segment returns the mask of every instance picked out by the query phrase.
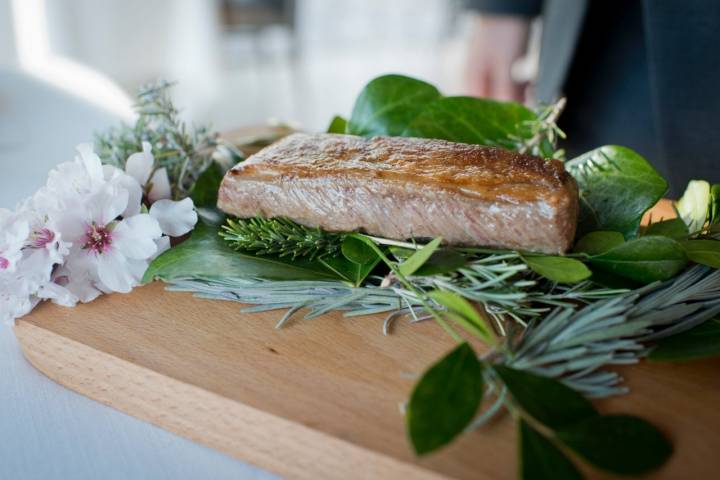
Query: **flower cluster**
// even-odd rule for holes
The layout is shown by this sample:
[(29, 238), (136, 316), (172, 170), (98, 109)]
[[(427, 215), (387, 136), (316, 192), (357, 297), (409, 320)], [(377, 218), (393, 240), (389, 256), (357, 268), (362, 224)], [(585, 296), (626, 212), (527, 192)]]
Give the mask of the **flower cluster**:
[(12, 211), (0, 208), (0, 320), (11, 320), (27, 313), (40, 301), (48, 299), (61, 305), (72, 306), (78, 302), (88, 302), (105, 292), (128, 292), (139, 283), (151, 260), (170, 247), (170, 237), (176, 237), (191, 231), (198, 219), (192, 200), (172, 201), (166, 172), (162, 169), (154, 170), (154, 160), (149, 143), (143, 143), (143, 151), (129, 156), (124, 171), (113, 166), (103, 165), (90, 144), (79, 145), (76, 161), (60, 164), (50, 172), (46, 185)]

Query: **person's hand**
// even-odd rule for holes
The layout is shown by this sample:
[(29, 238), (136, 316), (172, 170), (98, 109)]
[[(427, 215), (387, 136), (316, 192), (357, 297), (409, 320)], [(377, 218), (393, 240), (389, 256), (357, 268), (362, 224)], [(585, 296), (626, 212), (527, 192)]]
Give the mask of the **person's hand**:
[(475, 20), (470, 44), (467, 71), (467, 88), (470, 95), (523, 102), (525, 86), (514, 82), (511, 75), (512, 64), (526, 54), (530, 24), (529, 19), (515, 16), (485, 15), (480, 15)]

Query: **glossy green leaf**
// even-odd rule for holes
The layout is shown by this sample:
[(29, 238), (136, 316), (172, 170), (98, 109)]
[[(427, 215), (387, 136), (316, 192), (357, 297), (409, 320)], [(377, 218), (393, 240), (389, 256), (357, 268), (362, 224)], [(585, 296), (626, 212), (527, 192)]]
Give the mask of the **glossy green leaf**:
[(653, 281), (669, 279), (684, 269), (687, 264), (687, 257), (681, 244), (671, 238), (659, 236), (644, 236), (619, 245), (602, 254), (590, 258), (589, 262), (593, 268), (602, 270), (643, 283), (649, 283)]
[(527, 414), (551, 429), (558, 429), (598, 414), (592, 404), (583, 396), (557, 380), (501, 365), (495, 365), (493, 368), (505, 385), (515, 401)]
[(712, 357), (720, 355), (720, 319), (712, 319), (688, 331), (665, 338), (659, 341), (650, 353), (648, 358), (653, 361), (669, 361), (673, 362), (693, 360)]
[(468, 97), (443, 97), (427, 105), (412, 121), (402, 136), (443, 139), (448, 141), (513, 148), (515, 143), (508, 136), (524, 137), (529, 135), (527, 129), (522, 128), (522, 123), (537, 118), (533, 112), (520, 104)]
[(425, 82), (412, 78), (400, 75), (386, 75), (376, 78), (368, 83), (357, 99), (347, 126), (347, 132), (354, 135), (366, 136), (383, 135), (397, 136), (401, 134), (420, 111), (428, 104), (441, 96), (437, 88)]
[(430, 242), (414, 253), (398, 266), (398, 270), (402, 275), (407, 276), (413, 275), (420, 267), (422, 267), (439, 247), (442, 241), (442, 237), (438, 237)]
[(488, 325), (481, 313), (467, 300), (463, 297), (455, 293), (444, 290), (433, 290), (428, 293), (429, 297), (439, 304), (447, 308), (446, 315), (467, 330), (479, 338), (488, 343), (494, 343), (495, 340), (493, 331)]
[(449, 443), (465, 429), (475, 416), (483, 396), (482, 368), (473, 349), (466, 343), (462, 343), (426, 371), (415, 386), (411, 395), (406, 412), (406, 427), (412, 446), (417, 454), (426, 454)]
[(549, 440), (535, 430), (524, 421), (519, 420), (519, 436), (520, 440), (519, 453), (520, 460), (519, 465), (519, 479), (524, 480), (578, 480), (583, 478), (580, 473), (566, 455)]
[(617, 146), (604, 146), (589, 152), (569, 161), (565, 165), (570, 174), (575, 178), (580, 189), (581, 212), (578, 230), (579, 235), (599, 230), (622, 232), (626, 239), (637, 235), (641, 219), (644, 213), (658, 202), (667, 190), (668, 184), (643, 157), (628, 148)]
[(687, 238), (689, 234), (688, 227), (682, 219), (678, 218), (674, 218), (653, 223), (644, 230), (643, 235), (665, 236), (677, 240), (681, 240)]
[(373, 259), (367, 262), (362, 264), (349, 260), (344, 256), (326, 256), (318, 258), (318, 262), (320, 263), (343, 279), (351, 283), (357, 287), (361, 286), (363, 282), (367, 277), (375, 268), (380, 261), (380, 259), (376, 254)]
[(188, 240), (162, 254), (152, 262), (144, 274), (143, 284), (155, 279), (168, 281), (175, 279), (189, 277), (212, 278), (241, 278), (248, 277), (281, 280), (337, 279), (338, 276), (316, 261), (309, 261), (301, 259), (287, 260), (269, 256), (256, 256), (238, 252), (230, 248), (218, 235), (219, 227), (199, 223)]
[(196, 207), (203, 207), (214, 208), (217, 203), (219, 188), (225, 173), (225, 169), (215, 162), (212, 162), (204, 172), (200, 176), (193, 187), (190, 196), (193, 202)]
[(636, 475), (651, 471), (659, 467), (668, 459), (672, 452), (672, 447), (662, 434), (651, 424), (640, 418), (626, 415), (604, 415), (586, 418), (556, 432), (557, 438), (581, 457), (596, 467), (616, 473)]
[(618, 232), (606, 231), (594, 231), (596, 232), (591, 232), (582, 237), (576, 244), (574, 248), (574, 252), (585, 253), (589, 255), (595, 255), (603, 253), (610, 249), (622, 244), (625, 240), (623, 234)]
[(716, 268), (720, 268), (720, 240), (702, 239), (696, 240), (689, 240), (682, 243), (683, 248), (685, 249), (688, 259), (696, 263)]
[(536, 273), (554, 282), (571, 284), (572, 283), (577, 283), (590, 277), (592, 273), (583, 262), (573, 258), (556, 256), (526, 254), (522, 256), (524, 262)]
[(364, 265), (372, 262), (378, 259), (378, 256), (374, 250), (365, 243), (354, 237), (348, 236), (342, 242), (341, 249), (343, 256), (354, 263)]
[(342, 134), (346, 133), (347, 129), (347, 125), (348, 123), (346, 119), (337, 115), (333, 117), (333, 118), (329, 126), (328, 125), (327, 133)]

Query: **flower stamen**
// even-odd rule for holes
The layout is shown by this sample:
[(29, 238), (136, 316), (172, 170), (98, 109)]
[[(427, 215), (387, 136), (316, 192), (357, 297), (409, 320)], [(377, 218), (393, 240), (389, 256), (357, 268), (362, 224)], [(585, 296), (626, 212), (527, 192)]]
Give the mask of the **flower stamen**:
[(101, 254), (107, 251), (110, 247), (112, 243), (112, 230), (111, 225), (104, 226), (98, 225), (95, 222), (86, 229), (85, 242), (82, 248), (86, 249), (98, 254)]

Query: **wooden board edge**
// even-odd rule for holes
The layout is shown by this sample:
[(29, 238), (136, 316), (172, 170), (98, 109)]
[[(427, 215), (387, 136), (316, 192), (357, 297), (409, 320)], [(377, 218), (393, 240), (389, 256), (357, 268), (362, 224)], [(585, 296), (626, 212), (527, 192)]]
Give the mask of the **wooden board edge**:
[(307, 479), (411, 478), (416, 479), (446, 479), (440, 474), (355, 445), (302, 425), (165, 376), (59, 335), (25, 321), (17, 320), (14, 330), (25, 357), (35, 368), (57, 383), (94, 400), (171, 432), (288, 478)]

